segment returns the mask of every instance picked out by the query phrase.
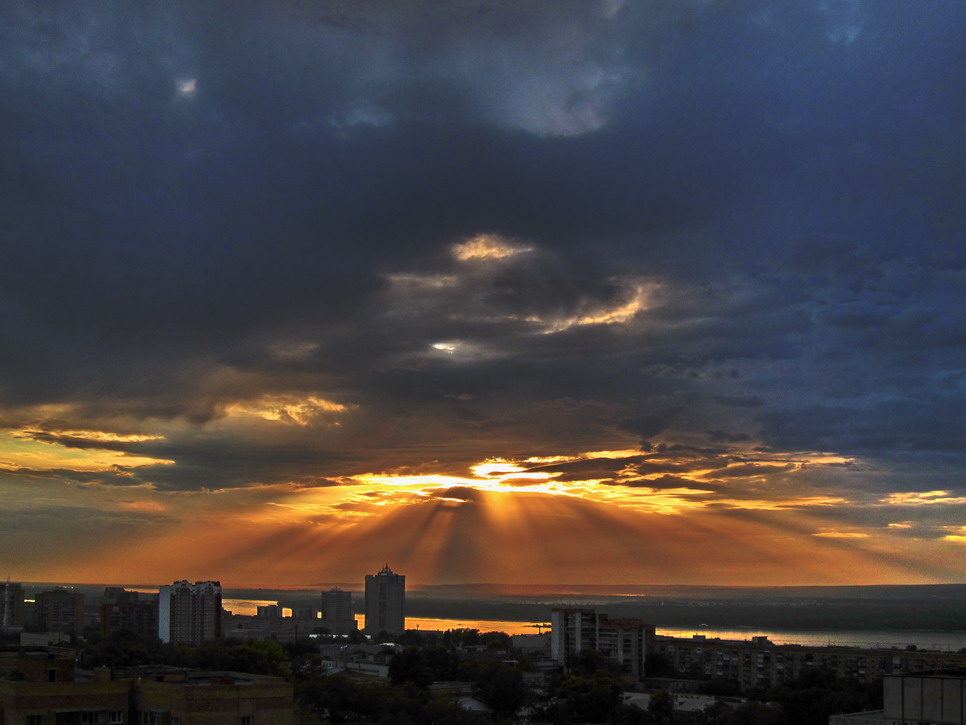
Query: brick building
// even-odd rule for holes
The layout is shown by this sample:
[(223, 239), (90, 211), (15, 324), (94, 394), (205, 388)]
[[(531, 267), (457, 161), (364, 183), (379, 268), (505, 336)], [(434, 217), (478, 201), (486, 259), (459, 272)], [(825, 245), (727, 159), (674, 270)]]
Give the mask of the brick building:
[(154, 666), (95, 670), (93, 681), (74, 681), (74, 652), (68, 649), (0, 647), (0, 723), (31, 725), (295, 725), (293, 686), (280, 678), (231, 672), (203, 672), (174, 667)]

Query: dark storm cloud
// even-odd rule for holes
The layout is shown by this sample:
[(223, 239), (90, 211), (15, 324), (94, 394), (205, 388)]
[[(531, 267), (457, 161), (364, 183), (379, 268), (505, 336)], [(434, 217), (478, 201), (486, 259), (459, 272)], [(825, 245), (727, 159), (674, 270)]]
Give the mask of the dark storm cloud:
[[(962, 7), (942, 2), (725, 3), (668, 1), (638, 3), (281, 3), (224, 8), (198, 4), (68, 6), (42, 11), (33, 3), (8, 3), (0, 13), (0, 132), (0, 306), (0, 419), (13, 430), (30, 424), (36, 441), (149, 455), (176, 463), (130, 470), (131, 479), (175, 491), (279, 482), (324, 486), (344, 475), (438, 461), (445, 469), (481, 456), (576, 453), (621, 435), (720, 467), (753, 442), (773, 451), (819, 451), (891, 461), (913, 453), (927, 472), (937, 459), (959, 462), (966, 425), (962, 358), (966, 344), (966, 226), (957, 210), (966, 193), (963, 95)], [(319, 397), (354, 408), (305, 422), (236, 422), (231, 405), (265, 396)], [(458, 261), (451, 249), (482, 233), (525, 251), (504, 259)], [(96, 443), (69, 430), (144, 430), (165, 427), (163, 441)], [(584, 322), (631, 302), (639, 286), (648, 300), (636, 314), (611, 324)], [(685, 474), (691, 463), (635, 461), (640, 474)], [(612, 475), (618, 462), (586, 462), (588, 472)]]
[(67, 469), (47, 468), (40, 470), (25, 468), (15, 468), (0, 472), (0, 482), (11, 483), (19, 478), (25, 481), (54, 481), (72, 484), (87, 484), (96, 483), (105, 485), (128, 486), (144, 483), (128, 470), (118, 467), (108, 471), (96, 471), (92, 472)]

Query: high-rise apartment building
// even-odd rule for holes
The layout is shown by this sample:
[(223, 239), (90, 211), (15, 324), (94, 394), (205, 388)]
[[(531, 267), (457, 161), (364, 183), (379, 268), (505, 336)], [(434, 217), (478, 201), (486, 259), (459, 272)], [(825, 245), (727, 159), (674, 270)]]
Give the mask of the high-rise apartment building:
[(160, 587), (158, 613), (158, 633), (161, 641), (196, 646), (221, 636), (222, 594), (220, 582), (214, 581), (197, 582), (193, 584), (184, 580)]
[(78, 633), (83, 632), (85, 624), (84, 593), (66, 589), (58, 589), (42, 592), (36, 596), (36, 606), (38, 611), (40, 628), (46, 631)]
[(332, 634), (348, 634), (357, 628), (352, 608), (352, 601), (351, 592), (345, 591), (338, 588), (334, 588), (328, 591), (321, 593), (322, 626), (327, 627)]
[(637, 619), (610, 619), (607, 614), (599, 613), (592, 609), (560, 608), (551, 611), (551, 656), (568, 670), (582, 651), (594, 650), (619, 663), (626, 673), (639, 677), (643, 675), (648, 642), (654, 638), (654, 626), (645, 624)]
[(25, 620), (25, 604), (24, 591), (20, 583), (8, 581), (0, 582), (0, 629), (11, 629), (23, 627)]
[(379, 573), (365, 576), (365, 631), (370, 634), (376, 634), (382, 631), (393, 634), (401, 634), (405, 629), (405, 576), (392, 572), (387, 563)]

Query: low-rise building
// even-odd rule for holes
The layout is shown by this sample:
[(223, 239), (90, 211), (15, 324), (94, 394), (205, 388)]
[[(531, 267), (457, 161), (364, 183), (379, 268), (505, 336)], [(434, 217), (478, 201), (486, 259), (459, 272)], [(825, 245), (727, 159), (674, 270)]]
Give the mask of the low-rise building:
[(76, 651), (68, 647), (25, 645), (5, 645), (0, 648), (0, 679), (15, 681), (34, 682), (54, 682), (73, 681), (75, 673)]
[(152, 678), (143, 674), (123, 681), (131, 684), (132, 711), (138, 715), (141, 723), (177, 725), (294, 725), (293, 687), (282, 678), (231, 672), (185, 671), (181, 676), (166, 672)]
[(678, 675), (691, 680), (722, 679), (736, 681), (742, 689), (774, 687), (797, 680), (811, 670), (830, 670), (840, 679), (869, 684), (888, 674), (966, 668), (966, 652), (942, 652), (917, 649), (872, 649), (832, 646), (777, 645), (764, 636), (757, 636), (749, 640), (725, 640), (698, 635), (689, 639), (655, 635), (654, 625), (647, 625), (636, 619), (610, 619), (607, 615), (588, 608), (557, 608), (551, 612), (551, 657), (566, 670), (573, 666), (583, 651), (594, 650), (621, 664), (628, 679), (643, 677), (647, 656), (662, 656)]
[(163, 725), (293, 725), (295, 720), (293, 686), (280, 678), (232, 672), (207, 672), (167, 666), (148, 666), (95, 670), (91, 680), (75, 681), (75, 654), (70, 649), (0, 647), (0, 723), (32, 725), (62, 724)]
[(960, 667), (966, 667), (966, 653), (934, 652), (919, 650), (872, 649), (830, 646), (777, 645), (762, 637), (749, 641), (709, 639), (700, 636), (692, 639), (656, 637), (650, 645), (651, 651), (663, 655), (677, 672), (696, 677), (735, 680), (744, 688), (761, 687), (766, 688), (797, 680), (810, 670), (824, 669), (835, 673), (838, 678), (868, 684), (887, 674)]
[(883, 710), (859, 712), (832, 716), (829, 720), (829, 725), (960, 725), (966, 721), (966, 668), (950, 668), (927, 671), (889, 674), (883, 678)]

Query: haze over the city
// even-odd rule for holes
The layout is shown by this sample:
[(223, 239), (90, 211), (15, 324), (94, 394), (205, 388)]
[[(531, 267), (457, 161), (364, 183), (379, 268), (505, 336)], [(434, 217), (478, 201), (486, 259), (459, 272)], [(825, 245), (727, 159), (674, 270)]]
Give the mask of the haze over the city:
[(954, 0), (686, 0), (511, 2), (40, 3), (14, 0), (0, 9), (0, 575), (28, 581), (153, 583), (211, 578), (236, 587), (293, 587), (357, 581), (388, 563), (411, 583), (780, 585), (966, 582), (966, 99), (965, 4)]

